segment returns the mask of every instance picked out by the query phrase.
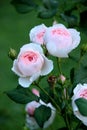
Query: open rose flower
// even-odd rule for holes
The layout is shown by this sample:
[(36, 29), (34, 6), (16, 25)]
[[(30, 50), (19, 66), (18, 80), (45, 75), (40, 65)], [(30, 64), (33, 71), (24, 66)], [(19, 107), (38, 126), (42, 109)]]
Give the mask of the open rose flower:
[(26, 125), (30, 130), (34, 130), (40, 128), (36, 121), (34, 117), (34, 113), (35, 109), (39, 107), (41, 105), (45, 105), (50, 107), (51, 109), (51, 115), (49, 119), (45, 122), (43, 128), (47, 128), (50, 124), (51, 125), (55, 117), (56, 112), (55, 108), (50, 104), (52, 103), (45, 104), (41, 99), (40, 102), (33, 101), (27, 104), (25, 108), (26, 112), (27, 112), (26, 117)]
[(70, 52), (79, 45), (80, 41), (80, 33), (75, 29), (68, 29), (62, 24), (55, 24), (51, 27), (48, 27), (45, 33), (44, 37), (44, 41), (46, 45), (46, 47), (49, 53), (54, 56), (59, 57), (68, 57), (68, 53)]
[[(77, 105), (75, 104), (75, 100), (79, 98), (83, 98), (87, 99), (87, 84), (83, 84), (82, 86), (82, 84), (78, 84), (75, 88), (73, 92), (74, 92), (74, 94), (72, 98), (72, 105), (74, 114), (77, 118), (83, 122), (83, 124), (87, 126), (87, 116), (85, 116), (81, 115), (81, 114), (78, 109)], [(83, 107), (83, 109), (84, 109), (84, 108)]]
[(29, 34), (30, 38), (30, 41), (33, 42), (41, 44), (45, 44), (44, 43), (43, 37), (45, 32), (47, 28), (44, 24), (40, 24), (42, 25), (34, 26), (36, 27), (32, 28)]
[(19, 84), (24, 87), (29, 87), (31, 83), (37, 79), (40, 75), (43, 76), (41, 75), (46, 75), (52, 71), (53, 67), (53, 62), (50, 60), (46, 58), (40, 45), (39, 44), (31, 43), (30, 44), (26, 44), (20, 49), (20, 53), (18, 55), (17, 59), (14, 60), (12, 70), (14, 72), (20, 77), (19, 80)]

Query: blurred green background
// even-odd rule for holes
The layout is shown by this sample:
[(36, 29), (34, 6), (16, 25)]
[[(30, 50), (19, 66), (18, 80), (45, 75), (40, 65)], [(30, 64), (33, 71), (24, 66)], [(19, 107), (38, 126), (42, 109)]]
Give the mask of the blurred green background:
[[(37, 17), (36, 13), (34, 11), (26, 14), (21, 14), (17, 13), (14, 7), (10, 4), (10, 0), (2, 0), (4, 1), (0, 1), (0, 130), (23, 130), (24, 122), (25, 124), (25, 119), (24, 106), (19, 104), (17, 104), (9, 99), (5, 94), (4, 92), (8, 90), (10, 90), (16, 87), (17, 85), (17, 78), (15, 81), (15, 77), (12, 71), (11, 72), (12, 62), (8, 57), (8, 52), (10, 48), (15, 48), (18, 52), (20, 48), (23, 44), (25, 44), (29, 42), (29, 30), (33, 27), (39, 24), (44, 23), (48, 26), (52, 25), (53, 19), (51, 19), (53, 18), (44, 20), (37, 18)], [(84, 25), (84, 20), (78, 29), (79, 30), (81, 31), (81, 38), (82, 36), (81, 44), (83, 43), (87, 43), (87, 20), (86, 20)], [(57, 124), (56, 119), (55, 118), (55, 126), (56, 128), (61, 127), (61, 122), (58, 127)], [(76, 51), (72, 54), (76, 54), (78, 53), (77, 48)], [(54, 124), (49, 128), (50, 130), (52, 129)], [(67, 68), (69, 69), (68, 66)], [(86, 16), (85, 18), (86, 19)]]
[(24, 106), (19, 104), (17, 104), (12, 101), (6, 96), (4, 92), (8, 90), (10, 90), (16, 87), (17, 85), (17, 78), (15, 81), (15, 77), (12, 71), (11, 72), (12, 63), (11, 59), (8, 58), (8, 52), (10, 48), (15, 48), (18, 52), (20, 48), (23, 44), (25, 44), (29, 42), (29, 30), (33, 27), (38, 24), (40, 24), (43, 22), (47, 24), (48, 25), (52, 23), (52, 20), (44, 20), (38, 19), (35, 13), (36, 12), (32, 12), (27, 14), (21, 14), (17, 13), (14, 7), (10, 4), (10, 0), (2, 0), (4, 1), (0, 1), (0, 81), (1, 85), (0, 86), (0, 130), (22, 130), (25, 122), (24, 113)]

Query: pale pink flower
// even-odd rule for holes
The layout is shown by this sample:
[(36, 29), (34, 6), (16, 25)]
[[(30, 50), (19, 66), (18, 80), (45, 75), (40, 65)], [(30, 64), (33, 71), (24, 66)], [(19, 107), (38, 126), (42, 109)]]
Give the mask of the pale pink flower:
[(67, 29), (63, 24), (55, 24), (52, 26), (47, 28), (47, 29), (44, 35), (44, 41), (47, 49), (50, 54), (57, 57), (68, 57), (68, 53), (70, 52), (78, 46), (80, 42), (80, 33), (75, 29), (69, 29), (71, 28)]
[(37, 26), (36, 26), (30, 30), (29, 37), (30, 35), (30, 41), (33, 42), (40, 44), (44, 44), (44, 42), (43, 37), (47, 28), (44, 24), (42, 24)]
[(20, 77), (19, 80), (19, 84), (24, 87), (29, 87), (33, 81), (35, 81), (40, 75), (43, 76), (41, 75), (46, 75), (52, 71), (53, 67), (53, 62), (50, 60), (46, 58), (40, 45), (39, 44), (31, 43), (29, 44), (27, 44), (21, 47), (23, 48), (20, 49), (20, 53), (18, 55), (17, 59), (14, 60), (12, 70), (14, 72)]
[(39, 107), (41, 105), (49, 106), (51, 109), (51, 115), (49, 119), (45, 122), (43, 128), (47, 128), (50, 124), (51, 125), (55, 117), (56, 111), (56, 109), (50, 104), (52, 103), (45, 104), (41, 99), (40, 102), (33, 101), (27, 104), (25, 107), (26, 113), (27, 111), (26, 118), (26, 125), (30, 130), (34, 130), (40, 128), (36, 121), (34, 117), (34, 113), (35, 109)]
[[(87, 84), (83, 84), (82, 86), (82, 84), (78, 84), (74, 89), (73, 92), (74, 94), (72, 98), (72, 105), (74, 114), (77, 118), (83, 122), (83, 124), (87, 126), (87, 116), (83, 116), (79, 111), (77, 105), (75, 104), (75, 100), (79, 98), (83, 98), (87, 99)], [(83, 107), (83, 109), (84, 109), (84, 108)]]

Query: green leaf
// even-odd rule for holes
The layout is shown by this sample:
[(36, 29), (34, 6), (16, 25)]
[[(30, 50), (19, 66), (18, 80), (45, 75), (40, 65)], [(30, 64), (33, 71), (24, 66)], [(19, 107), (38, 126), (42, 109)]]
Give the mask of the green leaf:
[(52, 9), (53, 7), (53, 9), (58, 7), (58, 1), (56, 0), (43, 0), (43, 2), (44, 6), (48, 9)]
[(87, 53), (86, 51), (82, 57), (81, 57), (80, 61), (77, 61), (78, 64), (77, 65), (74, 69), (74, 74), (72, 70), (71, 72), (73, 77), (70, 78), (73, 78), (73, 82), (71, 82), (75, 85), (79, 83), (87, 83)]
[(80, 22), (80, 12), (77, 10), (72, 10), (71, 15), (72, 16), (76, 17), (75, 18), (76, 24), (73, 24), (77, 26), (78, 26)]
[(41, 12), (38, 13), (38, 17), (43, 19), (47, 19), (52, 17), (56, 15), (57, 11), (56, 9), (45, 9), (45, 8), (39, 11)]
[[(87, 5), (84, 4), (84, 6), (81, 2), (79, 5), (78, 3), (78, 9), (80, 13), (85, 12), (83, 11), (87, 11)], [(79, 9), (79, 7), (80, 7), (80, 8)]]
[(70, 71), (70, 78), (72, 84), (74, 81), (74, 69), (73, 67)]
[(53, 8), (57, 8), (58, 6), (58, 0), (50, 0), (51, 7)]
[(83, 98), (78, 98), (80, 99), (76, 99), (75, 102), (80, 112), (83, 116), (87, 116), (87, 100)]
[(45, 122), (50, 118), (51, 114), (51, 108), (44, 105), (41, 105), (41, 106), (35, 109), (35, 111), (34, 116), (38, 124), (42, 129), (43, 127)]
[(81, 59), (81, 63), (83, 66), (83, 67), (87, 68), (87, 47), (86, 50), (84, 51), (86, 51), (82, 58)]
[(78, 25), (78, 17), (74, 15), (71, 15), (69, 16), (62, 13), (61, 16), (64, 21), (65, 19), (65, 22), (67, 22), (69, 26), (70, 27), (74, 27), (72, 26)]
[(29, 6), (25, 4), (16, 4), (15, 7), (17, 11), (17, 12), (22, 13), (26, 13), (32, 10), (34, 8), (31, 6)]
[[(41, 100), (45, 102), (46, 103), (47, 103), (51, 102), (50, 98), (42, 91), (40, 91), (40, 96)], [(49, 96), (53, 97), (53, 90), (52, 90), (48, 87), (44, 88), (44, 89), (49, 95)]]
[(18, 86), (18, 87), (12, 90), (5, 92), (9, 98), (17, 103), (25, 104), (30, 102), (34, 100), (37, 101), (39, 101), (39, 97), (38, 97), (31, 92), (32, 91), (26, 88), (24, 88), (20, 86)]
[(19, 13), (26, 13), (36, 8), (37, 7), (36, 3), (35, 3), (31, 0), (12, 0), (11, 2), (12, 6), (13, 4), (14, 6)]
[(76, 67), (75, 69), (74, 73), (75, 71), (74, 76), (74, 85), (78, 84), (79, 83), (87, 83), (87, 67), (82, 67), (84, 66), (80, 64), (77, 69)]

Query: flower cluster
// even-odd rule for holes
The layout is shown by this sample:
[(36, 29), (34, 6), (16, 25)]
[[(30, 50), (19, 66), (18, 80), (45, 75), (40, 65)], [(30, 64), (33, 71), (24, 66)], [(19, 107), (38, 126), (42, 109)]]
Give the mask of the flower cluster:
[[(80, 32), (79, 32), (75, 29), (70, 28), (66, 28), (63, 24), (54, 23), (52, 26), (48, 27), (43, 24), (36, 26), (30, 30), (29, 35), (30, 43), (26, 44), (22, 46), (18, 55), (14, 60), (12, 70), (15, 74), (19, 76), (18, 82), (19, 86), (16, 89), (14, 94), (13, 90), (11, 94), (11, 92), (7, 92), (7, 94), (10, 98), (19, 103), (26, 103), (25, 109), (26, 113), (26, 126), (32, 130), (38, 129), (40, 127), (47, 128), (53, 121), (56, 114), (56, 113), (63, 117), (63, 118), (65, 122), (66, 126), (63, 127), (66, 129), (71, 130), (72, 124), (70, 121), (71, 119), (72, 121), (71, 114), (73, 118), (73, 113), (77, 118), (83, 122), (83, 124), (87, 126), (87, 111), (86, 113), (87, 105), (87, 84), (82, 81), (80, 84), (81, 79), (81, 76), (84, 77), (83, 75), (85, 72), (81, 73), (81, 75), (79, 78), (80, 73), (83, 68), (84, 70), (86, 66), (81, 66), (79, 65), (78, 69), (72, 69), (70, 73), (72, 78), (71, 80), (66, 77), (61, 73), (63, 72), (56, 72), (61, 74), (55, 75), (52, 74), (53, 69), (55, 69), (54, 62), (50, 57), (56, 57), (58, 61), (59, 60), (64, 58), (69, 58), (69, 53), (74, 49), (80, 44)], [(46, 77), (47, 76), (48, 87), (44, 86), (40, 87), (40, 82), (42, 78)], [(80, 58), (79, 62), (82, 65), (84, 59), (83, 57), (82, 62)], [(20, 98), (17, 99), (16, 91), (18, 95), (19, 93)], [(58, 64), (59, 69), (60, 71), (60, 60)], [(33, 87), (38, 87), (39, 91)], [(22, 98), (26, 98), (24, 102), (22, 100)], [(71, 90), (73, 90), (74, 95), (73, 96)], [(79, 127), (78, 122), (76, 127), (76, 129), (78, 125)], [(71, 104), (72, 101), (72, 106)]]
[(58, 57), (68, 57), (68, 53), (79, 45), (80, 41), (80, 33), (74, 29), (67, 29), (64, 25), (60, 24), (55, 24), (51, 27), (47, 27), (43, 24), (37, 26), (32, 29), (31, 30), (29, 34), (30, 38), (30, 41), (33, 43), (25, 44), (20, 50), (20, 52), (17, 58), (18, 59), (15, 59), (13, 64), (12, 71), (16, 73), (20, 78), (19, 79), (19, 84), (23, 86), (24, 87), (29, 87), (31, 83), (37, 79), (40, 76), (49, 74), (53, 69), (53, 62), (50, 60), (45, 56), (41, 46), (41, 45), (45, 44), (44, 45), (49, 53), (50, 54), (53, 56)]

